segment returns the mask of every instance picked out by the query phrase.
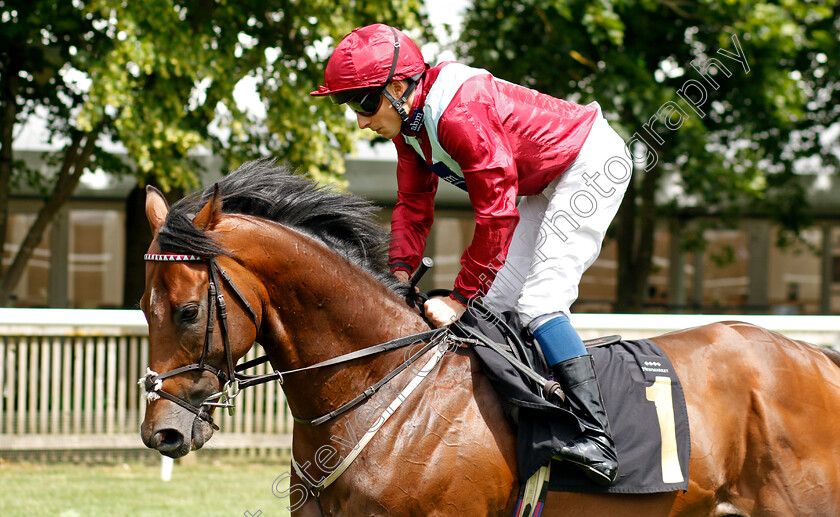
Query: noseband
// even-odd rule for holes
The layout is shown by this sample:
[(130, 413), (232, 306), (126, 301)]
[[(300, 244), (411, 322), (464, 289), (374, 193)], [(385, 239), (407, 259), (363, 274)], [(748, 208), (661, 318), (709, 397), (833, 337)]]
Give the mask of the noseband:
[[(229, 332), (225, 299), (219, 284), (219, 276), (224, 279), (238, 299), (247, 310), (255, 326), (259, 332), (259, 321), (256, 313), (229, 276), (218, 264), (215, 258), (205, 259), (193, 255), (175, 254), (146, 254), (143, 258), (147, 261), (170, 262), (206, 262), (208, 267), (209, 284), (208, 289), (208, 312), (204, 346), (199, 362), (177, 368), (161, 374), (148, 370), (145, 376), (140, 379), (140, 384), (144, 386), (150, 401), (159, 396), (175, 403), (209, 423), (215, 430), (219, 429), (210, 416), (209, 407), (227, 407), (232, 415), (234, 404), (234, 399), (244, 387), (278, 378), (277, 375), (259, 376), (246, 375), (239, 373), (244, 365), (248, 367), (255, 365), (246, 363), (236, 369), (230, 345)], [(219, 379), (222, 390), (205, 398), (199, 406), (163, 390), (162, 381), (168, 378), (191, 371), (209, 371)], [(227, 373), (207, 363), (213, 340), (215, 314), (217, 307), (221, 333), (227, 364)]]

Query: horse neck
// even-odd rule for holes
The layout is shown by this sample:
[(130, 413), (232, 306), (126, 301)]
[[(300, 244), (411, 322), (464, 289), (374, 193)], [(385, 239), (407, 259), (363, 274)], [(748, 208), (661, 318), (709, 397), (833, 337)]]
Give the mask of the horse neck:
[[(407, 306), (404, 299), (389, 289), (371, 275), (313, 239), (289, 228), (278, 226), (268, 235), (263, 236), (261, 244), (248, 248), (260, 250), (257, 263), (268, 300), (263, 306), (264, 320), (259, 339), (275, 368), (283, 370), (297, 369), (399, 337), (430, 329), (418, 313)], [(293, 413), (302, 418), (319, 416), (336, 408), (375, 382), (405, 359), (405, 350), (399, 350), (359, 361), (290, 375), (285, 381), (284, 390)], [(247, 238), (253, 242), (256, 236), (252, 234)]]

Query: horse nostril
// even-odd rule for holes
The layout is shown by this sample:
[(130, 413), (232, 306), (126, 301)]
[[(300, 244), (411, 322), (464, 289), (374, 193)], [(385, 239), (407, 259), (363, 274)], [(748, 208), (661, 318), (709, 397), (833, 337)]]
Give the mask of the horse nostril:
[(150, 442), (151, 447), (161, 452), (168, 452), (175, 451), (181, 448), (184, 442), (184, 438), (182, 434), (174, 429), (164, 429), (154, 434)]

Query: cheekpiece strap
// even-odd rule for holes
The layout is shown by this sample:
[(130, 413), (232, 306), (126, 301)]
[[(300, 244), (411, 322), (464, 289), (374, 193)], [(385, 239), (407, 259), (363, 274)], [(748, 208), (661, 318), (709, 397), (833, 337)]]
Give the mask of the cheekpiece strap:
[(150, 254), (144, 254), (144, 260), (147, 261), (176, 262), (183, 262), (204, 261), (204, 259), (196, 255), (180, 254)]

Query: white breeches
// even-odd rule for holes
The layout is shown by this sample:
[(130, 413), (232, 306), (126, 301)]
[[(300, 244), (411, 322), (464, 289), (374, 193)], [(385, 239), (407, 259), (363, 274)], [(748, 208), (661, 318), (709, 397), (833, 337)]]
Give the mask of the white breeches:
[(605, 234), (619, 207), (631, 176), (632, 164), (624, 142), (603, 117), (599, 115), (579, 154), (566, 171), (537, 195), (523, 197), (518, 204), (520, 220), (514, 232), (506, 261), (483, 300), (498, 311), (514, 310), (518, 312), (524, 326), (541, 315), (559, 312), (570, 314), (569, 308), (577, 298), (582, 274), (596, 259), (599, 254)]

